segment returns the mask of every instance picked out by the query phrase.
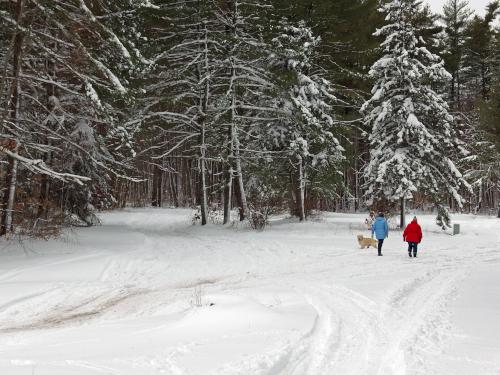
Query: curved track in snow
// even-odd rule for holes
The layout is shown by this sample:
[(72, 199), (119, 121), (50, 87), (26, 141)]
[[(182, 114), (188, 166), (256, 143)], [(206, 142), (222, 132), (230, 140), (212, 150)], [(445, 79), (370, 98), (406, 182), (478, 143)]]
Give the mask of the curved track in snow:
[(409, 259), (398, 232), (393, 232), (384, 247), (384, 257), (377, 257), (373, 250), (359, 250), (355, 238), (356, 234), (366, 232), (359, 224), (364, 219), (359, 215), (326, 215), (322, 222), (301, 224), (278, 220), (262, 234), (243, 229), (189, 226), (187, 210), (134, 210), (103, 215), (104, 226), (78, 232), (78, 242), (31, 243), (37, 255), (24, 256), (12, 251), (1, 256), (0, 277), (0, 373), (49, 375), (116, 374), (124, 375), (165, 374), (318, 375), (331, 374), (362, 375), (453, 374), (435, 366), (435, 359), (445, 348), (451, 329), (449, 306), (463, 282), (479, 263), (497, 261), (488, 225), (495, 222), (473, 223), (461, 238), (434, 231), (430, 217), (423, 218), (424, 239), (418, 259)]

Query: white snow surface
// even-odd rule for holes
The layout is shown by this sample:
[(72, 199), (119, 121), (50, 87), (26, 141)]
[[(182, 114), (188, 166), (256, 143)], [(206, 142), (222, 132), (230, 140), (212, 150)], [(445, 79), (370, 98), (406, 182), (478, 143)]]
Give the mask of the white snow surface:
[(461, 224), (462, 233), (456, 237), (439, 230), (431, 216), (420, 216), (424, 237), (417, 259), (409, 258), (400, 232), (392, 230), (384, 246), (384, 257), (377, 257), (375, 249), (359, 249), (356, 234), (371, 235), (363, 224), (364, 214), (323, 214), (320, 220), (300, 223), (277, 217), (265, 232), (215, 226), (202, 227), (190, 225), (190, 211), (167, 209), (131, 209), (102, 214), (102, 226), (68, 232), (64, 239), (0, 244), (0, 375), (42, 375), (259, 374), (274, 375), (385, 374), (500, 374), (500, 220), (492, 217), (455, 216), (455, 222)]

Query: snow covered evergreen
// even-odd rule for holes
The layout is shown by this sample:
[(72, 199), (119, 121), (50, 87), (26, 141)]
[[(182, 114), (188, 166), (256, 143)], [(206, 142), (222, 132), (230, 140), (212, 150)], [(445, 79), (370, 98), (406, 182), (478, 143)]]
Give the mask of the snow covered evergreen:
[(394, 0), (381, 6), (381, 11), (385, 13), (387, 23), (374, 34), (385, 39), (380, 46), (384, 54), (371, 68), (370, 75), (375, 81), (371, 98), (362, 106), (365, 125), (370, 128), (370, 161), (365, 172), (367, 195), (371, 204), (390, 203), (412, 198), (416, 192), (425, 194), (438, 207), (439, 217), (446, 216), (446, 211), (443, 205), (449, 195), (461, 207), (463, 203), (461, 189), (469, 187), (452, 159), (452, 155), (463, 151), (453, 128), (453, 117), (449, 112), (447, 104), (433, 88), (450, 79), (450, 74), (444, 69), (442, 59), (428, 51), (413, 18), (419, 11), (420, 3), (415, 0)]
[[(320, 195), (322, 186), (311, 186), (310, 174), (326, 174), (330, 166), (334, 168), (343, 158), (343, 149), (336, 135), (340, 126), (335, 114), (333, 105), (339, 102), (335, 95), (332, 83), (321, 75), (322, 71), (315, 64), (320, 38), (314, 35), (312, 30), (303, 21), (293, 26), (282, 19), (282, 25), (277, 29), (278, 36), (272, 40), (271, 63), (276, 70), (277, 79), (278, 93), (275, 103), (281, 119), (267, 129), (271, 144), (284, 152), (287, 157), (287, 162), (292, 168), (292, 190), (295, 197), (296, 214), (303, 221), (306, 215), (304, 206), (306, 186)], [(328, 186), (328, 190), (333, 190), (332, 186)]]

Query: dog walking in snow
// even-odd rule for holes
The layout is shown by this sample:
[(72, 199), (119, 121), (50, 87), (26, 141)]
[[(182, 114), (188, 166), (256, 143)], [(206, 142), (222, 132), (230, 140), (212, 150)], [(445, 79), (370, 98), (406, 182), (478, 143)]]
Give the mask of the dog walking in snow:
[(358, 242), (361, 248), (369, 248), (371, 245), (373, 248), (377, 248), (377, 240), (373, 238), (364, 237), (363, 235), (359, 234), (357, 237)]

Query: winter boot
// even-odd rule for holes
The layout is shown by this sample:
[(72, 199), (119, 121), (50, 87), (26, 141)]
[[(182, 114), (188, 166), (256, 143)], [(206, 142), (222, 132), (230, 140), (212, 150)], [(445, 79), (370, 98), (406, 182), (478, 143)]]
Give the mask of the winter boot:
[(417, 253), (416, 249), (413, 253), (413, 257), (416, 258), (417, 257)]
[(412, 255), (412, 252), (410, 251), (412, 250), (408, 251), (409, 256), (411, 259)]
[(382, 256), (384, 255), (380, 252), (379, 251), (378, 256)]

